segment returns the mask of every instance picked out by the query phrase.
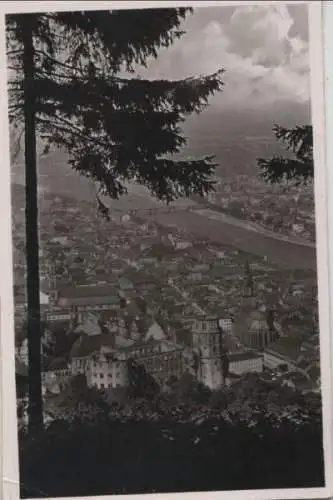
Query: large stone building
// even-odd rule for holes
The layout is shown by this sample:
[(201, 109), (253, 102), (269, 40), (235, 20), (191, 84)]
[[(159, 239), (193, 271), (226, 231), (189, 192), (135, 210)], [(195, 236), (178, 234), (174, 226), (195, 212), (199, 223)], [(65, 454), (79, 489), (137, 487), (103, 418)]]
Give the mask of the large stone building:
[(146, 372), (150, 375), (161, 385), (172, 376), (179, 378), (184, 373), (193, 371), (192, 365), (193, 359), (191, 351), (183, 346), (166, 339), (155, 340), (150, 339), (142, 343), (136, 344), (126, 349), (128, 357), (139, 365), (143, 366)]
[(73, 319), (77, 322), (82, 322), (90, 312), (99, 312), (118, 309), (120, 306), (120, 298), (118, 289), (114, 286), (102, 285), (81, 285), (76, 287), (67, 286), (54, 291), (52, 298), (52, 306), (63, 310), (70, 311), (71, 317)]
[(224, 382), (224, 374), (226, 369), (225, 362), (226, 360), (224, 350), (222, 334), (218, 318), (212, 317), (205, 317), (197, 319), (193, 322), (192, 331), (193, 350), (197, 354), (198, 358), (196, 373), (198, 380), (211, 389), (216, 389), (222, 386)]
[(262, 373), (264, 364), (264, 359), (263, 355), (252, 351), (244, 351), (232, 353), (228, 355), (229, 363), (229, 371), (228, 375), (236, 375), (240, 376), (246, 373)]
[(89, 386), (93, 386), (99, 389), (111, 389), (128, 386), (130, 382), (128, 370), (130, 362), (142, 367), (145, 373), (149, 374), (162, 387), (165, 382), (172, 377), (180, 378), (184, 373), (189, 373), (206, 386), (213, 390), (219, 389), (224, 383), (229, 374), (239, 375), (249, 372), (261, 372), (263, 365), (262, 356), (238, 347), (230, 350), (230, 332), (222, 330), (216, 317), (192, 318), (191, 332), (192, 336), (192, 346), (185, 345), (166, 334), (157, 322), (152, 322), (146, 329), (145, 335), (136, 336), (136, 329), (130, 336), (124, 327), (123, 320), (119, 320), (118, 327), (97, 335), (82, 334), (79, 340), (74, 344), (71, 354), (71, 366), (72, 374), (85, 374)]
[(118, 352), (115, 354), (111, 349), (110, 351), (101, 349), (100, 351), (92, 354), (88, 359), (86, 366), (86, 378), (88, 387), (95, 387), (99, 389), (111, 389), (127, 387), (129, 383), (128, 372), (127, 359), (124, 352)]
[(216, 318), (203, 318), (194, 321), (192, 334), (193, 338), (193, 346), (189, 347), (177, 342), (166, 335), (158, 323), (154, 322), (147, 327), (144, 338), (137, 339), (135, 335), (131, 337), (125, 336), (121, 326), (115, 331), (110, 331), (94, 335), (88, 335), (83, 333), (73, 346), (71, 353), (71, 369), (72, 375), (85, 374), (89, 386), (93, 386), (102, 389), (109, 389), (126, 386), (130, 383), (127, 370), (129, 361), (141, 366), (147, 374), (151, 375), (161, 387), (171, 376), (179, 378), (183, 373), (189, 373), (196, 377), (204, 384), (212, 389), (220, 387), (223, 383), (223, 373), (224, 367), (223, 348), (221, 342), (221, 331)]

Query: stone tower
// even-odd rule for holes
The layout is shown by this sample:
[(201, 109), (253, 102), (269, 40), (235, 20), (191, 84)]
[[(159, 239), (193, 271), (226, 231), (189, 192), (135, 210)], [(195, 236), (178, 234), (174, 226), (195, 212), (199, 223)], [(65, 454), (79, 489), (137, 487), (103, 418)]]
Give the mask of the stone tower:
[(222, 333), (218, 322), (218, 318), (214, 317), (205, 317), (194, 320), (192, 327), (192, 340), (194, 352), (198, 355), (199, 361), (199, 366), (197, 372), (198, 380), (213, 390), (217, 389), (223, 385), (223, 365), (222, 361), (223, 345)]

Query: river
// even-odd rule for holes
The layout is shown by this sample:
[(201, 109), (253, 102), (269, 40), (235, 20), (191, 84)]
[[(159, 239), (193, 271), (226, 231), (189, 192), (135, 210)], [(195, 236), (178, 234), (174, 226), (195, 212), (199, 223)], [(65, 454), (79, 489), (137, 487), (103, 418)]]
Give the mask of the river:
[(187, 211), (182, 209), (168, 212), (157, 211), (151, 214), (145, 214), (145, 218), (153, 220), (163, 226), (182, 228), (194, 237), (214, 243), (233, 247), (245, 252), (260, 256), (266, 256), (268, 261), (284, 269), (300, 269), (316, 271), (316, 250), (313, 243), (295, 239), (276, 234), (264, 229), (256, 229), (245, 222), (220, 213), (204, 210)]

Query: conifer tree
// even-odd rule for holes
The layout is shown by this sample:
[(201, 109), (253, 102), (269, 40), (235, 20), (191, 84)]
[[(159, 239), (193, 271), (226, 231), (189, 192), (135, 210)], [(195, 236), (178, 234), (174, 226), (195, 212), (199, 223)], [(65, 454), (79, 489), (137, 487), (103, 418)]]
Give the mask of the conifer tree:
[(281, 142), (286, 148), (289, 154), (287, 156), (275, 155), (270, 159), (258, 158), (257, 163), (262, 177), (269, 182), (274, 183), (282, 182), (282, 180), (293, 181), (298, 184), (307, 182), (313, 179), (314, 173), (313, 144), (313, 131), (311, 125), (300, 126), (290, 129), (275, 125), (274, 130), (277, 140)]
[(29, 366), (29, 424), (31, 428), (41, 428), (43, 422), (42, 411), (40, 349), (39, 259), (37, 184), (37, 139), (45, 146), (44, 153), (56, 146), (67, 151), (72, 168), (93, 181), (97, 187), (98, 206), (103, 214), (108, 214), (99, 195), (106, 195), (115, 199), (126, 192), (125, 182), (134, 181), (147, 187), (154, 196), (168, 203), (180, 196), (202, 195), (214, 189), (212, 177), (215, 167), (212, 156), (190, 161), (173, 159), (173, 154), (180, 152), (186, 141), (179, 127), (189, 114), (201, 112), (208, 103), (209, 97), (223, 88), (222, 69), (211, 75), (191, 77), (179, 81), (141, 79), (136, 74), (137, 65), (147, 66), (150, 58), (157, 58), (159, 48), (167, 48), (184, 33), (179, 28), (191, 8), (72, 12), (60, 12), (12, 15), (7, 17), (7, 50), (9, 70), (9, 99), (10, 121), (13, 126), (24, 125), (26, 182), (26, 231), (28, 326)]

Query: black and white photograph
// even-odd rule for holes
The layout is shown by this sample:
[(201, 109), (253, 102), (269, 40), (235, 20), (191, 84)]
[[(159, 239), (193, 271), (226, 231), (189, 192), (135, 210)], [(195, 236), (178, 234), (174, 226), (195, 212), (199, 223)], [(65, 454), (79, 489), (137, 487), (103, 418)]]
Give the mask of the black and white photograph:
[(15, 433), (17, 437), (20, 498), (46, 498), (178, 493), (239, 492), (258, 492), (258, 498), (284, 498), (283, 490), (295, 491), (293, 498), (313, 498), (311, 491), (324, 492), (327, 485), (323, 412), (324, 356), (328, 356), (328, 325), (321, 317), (328, 295), (324, 281), (321, 290), (317, 274), (327, 275), (325, 255), (319, 252), (319, 202), (316, 194), (316, 175), (326, 164), (317, 162), (313, 105), (315, 70), (312, 74), (310, 21), (318, 18), (322, 1), (310, 6), (305, 2), (206, 2), (188, 4), (131, 2), (117, 8), (117, 2), (104, 2), (103, 9), (85, 1), (70, 9), (69, 2), (54, 2), (58, 8), (45, 10), (42, 2), (30, 13), (13, 8), (5, 15), (9, 152), (11, 189), (11, 231), (13, 328), (1, 334), (13, 336), (13, 389), (16, 393)]

